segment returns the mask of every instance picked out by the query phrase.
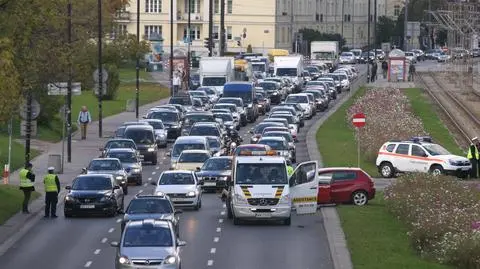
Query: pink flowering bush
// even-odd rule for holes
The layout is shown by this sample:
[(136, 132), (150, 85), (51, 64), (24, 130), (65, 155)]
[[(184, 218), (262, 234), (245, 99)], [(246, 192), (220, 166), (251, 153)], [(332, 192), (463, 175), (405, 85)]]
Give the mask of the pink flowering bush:
[(409, 231), (408, 233), (414, 247), (421, 255), (431, 257), (442, 263), (451, 264), (463, 269), (475, 269), (480, 268), (480, 193), (476, 187), (463, 184), (452, 177), (437, 176), (423, 174), (407, 174), (399, 178), (391, 185), (385, 189), (385, 199), (388, 210), (395, 215), (398, 219), (406, 224)]
[(366, 114), (366, 125), (358, 131), (361, 141), (360, 146), (367, 160), (374, 162), (380, 147), (387, 141), (397, 139), (409, 139), (414, 136), (428, 135), (424, 132), (423, 122), (412, 113), (408, 98), (398, 89), (368, 89), (364, 95), (357, 99), (347, 112), (347, 122), (354, 128), (352, 121), (353, 115), (360, 112)]

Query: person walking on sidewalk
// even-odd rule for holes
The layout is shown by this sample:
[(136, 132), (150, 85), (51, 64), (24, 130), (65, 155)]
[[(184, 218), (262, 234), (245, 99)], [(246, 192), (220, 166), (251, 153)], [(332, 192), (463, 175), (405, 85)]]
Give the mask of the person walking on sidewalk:
[(35, 179), (35, 175), (32, 171), (33, 165), (30, 163), (26, 163), (24, 168), (19, 172), (20, 186), (20, 190), (22, 190), (24, 194), (24, 198), (22, 207), (22, 211), (25, 215), (30, 213), (28, 209), (28, 207), (32, 192), (35, 191), (34, 185)]
[(385, 59), (382, 63), (382, 67), (383, 77), (385, 79), (387, 78), (388, 66), (388, 64), (386, 60)]
[(179, 89), (180, 91), (181, 85), (181, 78), (178, 73), (175, 73), (173, 79), (172, 83), (173, 85), (173, 92), (174, 94), (178, 93)]
[(409, 77), (408, 81), (414, 81), (414, 77), (416, 70), (416, 69), (414, 64), (410, 64), (409, 69)]
[(53, 217), (51, 218), (57, 218), (56, 211), (57, 204), (58, 200), (58, 196), (60, 189), (60, 184), (58, 176), (54, 173), (55, 167), (48, 167), (48, 174), (44, 178), (44, 186), (46, 194), (45, 201), (45, 218)]
[(82, 106), (81, 110), (79, 113), (78, 119), (77, 121), (80, 126), (81, 130), (81, 139), (84, 140), (86, 139), (87, 129), (88, 124), (91, 123), (91, 116), (86, 106)]

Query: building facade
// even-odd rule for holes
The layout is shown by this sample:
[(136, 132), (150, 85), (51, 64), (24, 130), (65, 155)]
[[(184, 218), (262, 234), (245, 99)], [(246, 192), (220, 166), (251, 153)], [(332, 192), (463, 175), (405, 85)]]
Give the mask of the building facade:
[[(255, 52), (265, 52), (272, 48), (285, 49), (291, 49), (295, 32), (303, 28), (310, 28), (325, 32), (342, 34), (345, 38), (349, 48), (366, 46), (368, 41), (367, 36), (369, 22), (367, 5), (369, 0), (225, 0), (225, 22), (227, 45), (227, 50), (236, 52), (245, 51), (250, 44)], [(208, 37), (209, 0), (178, 0), (173, 0), (173, 36), (170, 31), (171, 0), (134, 0), (117, 15), (118, 32), (136, 34), (137, 1), (140, 1), (140, 29), (142, 38), (148, 39), (151, 34), (156, 32), (164, 38), (164, 48), (168, 53), (171, 37), (175, 48), (186, 49), (188, 25), (188, 5), (190, 1), (191, 33), (192, 40), (190, 49), (198, 55), (203, 55), (208, 51), (204, 46), (204, 38)], [(377, 0), (377, 17), (396, 12), (390, 3), (398, 0)], [(213, 0), (214, 4), (214, 34), (218, 39), (220, 16), (220, 0)], [(370, 33), (373, 42), (374, 30), (373, 18), (375, 0), (371, 0)]]

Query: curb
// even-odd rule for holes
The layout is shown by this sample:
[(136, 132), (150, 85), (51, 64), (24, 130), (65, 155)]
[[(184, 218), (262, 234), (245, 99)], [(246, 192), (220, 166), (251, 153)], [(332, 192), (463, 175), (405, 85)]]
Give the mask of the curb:
[[(321, 212), (324, 224), (324, 228), (326, 233), (331, 256), (333, 263), (334, 269), (353, 269), (350, 252), (348, 248), (344, 232), (341, 227), (341, 223), (337, 211), (335, 207), (321, 207)], [(352, 87), (352, 90), (335, 104), (329, 111), (314, 123), (307, 133), (306, 142), (309, 156), (311, 160), (318, 160), (319, 167), (323, 167), (322, 158), (318, 149), (319, 147), (316, 140), (316, 134), (320, 126), (334, 113), (348, 100), (352, 97), (359, 88), (360, 87)], [(366, 74), (363, 74), (356, 79), (355, 86), (359, 86), (363, 85), (360, 81), (366, 81)]]

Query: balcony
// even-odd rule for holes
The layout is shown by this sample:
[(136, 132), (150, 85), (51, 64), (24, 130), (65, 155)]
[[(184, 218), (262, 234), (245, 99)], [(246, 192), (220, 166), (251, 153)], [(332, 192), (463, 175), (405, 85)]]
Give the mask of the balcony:
[(115, 20), (120, 21), (130, 21), (130, 12), (126, 11), (117, 11), (114, 16)]
[[(177, 21), (179, 22), (183, 22), (187, 23), (188, 21), (188, 13), (178, 12), (177, 15)], [(191, 22), (193, 23), (197, 22), (202, 22), (203, 20), (203, 18), (201, 14), (199, 13), (191, 13)]]

